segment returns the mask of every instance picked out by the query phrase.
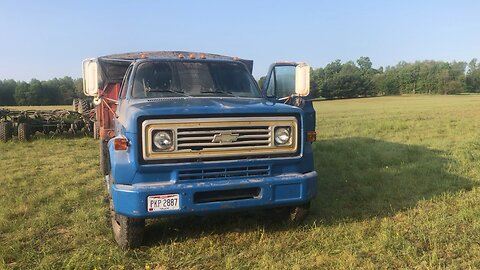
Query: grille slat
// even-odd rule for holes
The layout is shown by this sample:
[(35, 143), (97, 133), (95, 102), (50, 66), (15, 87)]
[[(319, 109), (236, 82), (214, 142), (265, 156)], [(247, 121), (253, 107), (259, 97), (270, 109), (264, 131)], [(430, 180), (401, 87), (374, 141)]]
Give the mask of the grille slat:
[[(249, 147), (267, 147), (271, 145), (271, 126), (251, 126), (243, 127), (233, 126), (231, 127), (215, 127), (209, 128), (201, 127), (181, 128), (177, 130), (177, 150), (182, 151), (200, 151), (206, 149), (217, 149)], [(233, 141), (226, 140), (226, 141), (218, 139), (216, 142), (216, 136), (223, 136), (230, 137)]]
[(194, 130), (194, 128), (190, 129), (192, 130), (184, 131), (183, 129), (179, 129), (176, 134), (180, 136), (184, 135), (188, 135), (207, 134), (215, 134), (223, 132), (240, 133), (257, 133), (255, 132), (269, 133), (270, 131), (269, 127), (264, 127), (266, 128), (258, 129), (229, 129), (227, 128), (223, 129), (203, 130)]
[(270, 166), (251, 166), (249, 167), (238, 167), (220, 168), (197, 170), (187, 170), (179, 171), (178, 178), (181, 181), (187, 181), (204, 180), (227, 179), (232, 177), (241, 178), (247, 177), (270, 176)]
[(217, 147), (219, 146), (223, 147), (228, 146), (242, 145), (241, 146), (252, 144), (261, 145), (267, 144), (266, 145), (270, 144), (268, 139), (266, 140), (256, 140), (244, 141), (240, 141), (229, 143), (223, 143), (220, 145), (217, 143), (205, 143), (201, 142), (197, 143), (179, 143), (178, 146), (179, 149), (182, 148), (184, 149), (188, 147), (202, 146), (206, 147), (213, 146)]
[[(178, 140), (178, 142), (195, 141), (199, 141), (203, 140), (208, 141), (212, 141), (214, 137), (214, 135), (212, 136), (192, 137), (180, 137), (176, 140)], [(238, 139), (236, 140), (247, 139), (267, 139), (272, 135), (268, 134), (263, 134), (265, 135), (239, 135)]]

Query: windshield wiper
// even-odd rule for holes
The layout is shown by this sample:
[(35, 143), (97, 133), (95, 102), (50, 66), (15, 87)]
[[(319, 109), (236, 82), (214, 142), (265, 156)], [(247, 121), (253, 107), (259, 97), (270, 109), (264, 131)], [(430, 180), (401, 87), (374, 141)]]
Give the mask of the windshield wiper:
[(216, 93), (221, 94), (225, 94), (235, 97), (239, 97), (237, 96), (231, 92), (219, 90), (213, 90), (211, 91), (201, 91), (202, 94), (205, 93), (218, 94)]
[(183, 96), (190, 97), (188, 94), (184, 94), (186, 93), (182, 90), (166, 89), (159, 89), (153, 88), (155, 89), (149, 89), (146, 91), (151, 92), (166, 92), (178, 94)]

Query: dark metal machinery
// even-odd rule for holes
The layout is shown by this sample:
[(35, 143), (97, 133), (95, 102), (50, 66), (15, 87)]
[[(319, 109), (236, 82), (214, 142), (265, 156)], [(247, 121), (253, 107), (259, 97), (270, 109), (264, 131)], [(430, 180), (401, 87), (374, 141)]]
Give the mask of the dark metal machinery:
[(89, 136), (94, 135), (94, 126), (95, 112), (93, 109), (81, 112), (62, 110), (24, 110), (24, 111), (4, 109), (0, 109), (0, 141), (6, 142), (16, 136), (19, 141), (25, 141), (31, 138), (31, 136), (38, 132), (45, 134), (58, 134), (65, 133), (78, 134), (80, 133)]

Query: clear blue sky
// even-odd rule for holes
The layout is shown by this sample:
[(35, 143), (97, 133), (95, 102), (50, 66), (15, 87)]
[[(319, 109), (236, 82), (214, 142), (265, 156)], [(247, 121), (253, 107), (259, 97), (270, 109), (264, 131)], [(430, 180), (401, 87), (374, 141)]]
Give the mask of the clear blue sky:
[(81, 77), (81, 61), (86, 58), (121, 52), (149, 50), (191, 50), (231, 55), (255, 60), (254, 74), (257, 78), (265, 74), (270, 63), (279, 60), (294, 60), (305, 61), (317, 68), (337, 59), (344, 61), (355, 60), (361, 56), (369, 56), (376, 67), (396, 64), (401, 60), (411, 61), (424, 59), (469, 61), (475, 57), (480, 58), (480, 1), (443, 1), (425, 0), (373, 1), (369, 0), (347, 1), (226, 1), (146, 1), (142, 0), (122, 1), (13, 1), (1, 0), (0, 5), (0, 79), (11, 78), (18, 80), (43, 79), (66, 76)]

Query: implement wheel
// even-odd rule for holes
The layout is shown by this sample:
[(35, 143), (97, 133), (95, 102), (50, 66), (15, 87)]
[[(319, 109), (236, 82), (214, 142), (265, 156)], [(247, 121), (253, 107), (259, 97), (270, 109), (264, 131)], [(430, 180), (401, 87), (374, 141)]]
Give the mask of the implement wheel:
[(73, 104), (73, 110), (74, 112), (78, 112), (79, 104), (79, 99), (73, 99), (72, 106)]
[(5, 142), (6, 142), (12, 138), (12, 126), (10, 122), (0, 122), (0, 141)]
[(19, 124), (18, 125), (18, 140), (22, 142), (28, 141), (30, 138), (30, 131), (29, 127), (27, 123), (21, 123)]
[(78, 108), (78, 112), (82, 114), (86, 113), (89, 109), (89, 104), (87, 100), (83, 99), (79, 99), (78, 101), (79, 103)]
[(116, 213), (113, 206), (113, 201), (110, 197), (110, 213), (113, 233), (115, 240), (120, 247), (124, 249), (134, 248), (138, 247), (142, 244), (145, 228), (145, 219), (127, 217)]

